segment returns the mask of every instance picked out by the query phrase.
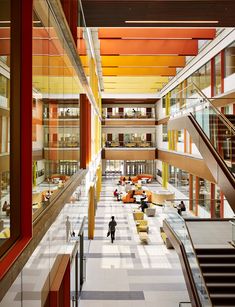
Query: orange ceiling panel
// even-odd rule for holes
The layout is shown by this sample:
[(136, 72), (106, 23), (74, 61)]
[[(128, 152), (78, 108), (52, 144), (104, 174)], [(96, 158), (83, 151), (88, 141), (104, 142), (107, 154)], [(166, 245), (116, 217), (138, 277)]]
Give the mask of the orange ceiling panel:
[(198, 41), (196, 40), (136, 40), (122, 40), (116, 39), (118, 40), (108, 39), (101, 39), (100, 42), (100, 49), (101, 55), (151, 55), (163, 54), (176, 55), (197, 55), (198, 51)]
[(147, 66), (154, 67), (159, 67), (163, 66), (174, 67), (184, 67), (186, 62), (184, 56), (178, 56), (172, 55), (174, 56), (166, 55), (149, 55), (145, 56), (145, 55), (138, 56), (126, 55), (122, 56), (118, 55), (119, 56), (102, 56), (101, 59), (102, 66), (117, 67), (149, 67)]
[(100, 28), (98, 34), (99, 32), (99, 39), (116, 38), (126, 38), (130, 39), (134, 38), (149, 39), (203, 39), (213, 39), (216, 34), (216, 29), (200, 29), (194, 28), (188, 29), (154, 28)]
[(160, 67), (145, 67), (131, 68), (121, 67), (123, 68), (117, 67), (113, 67), (115, 68), (102, 68), (102, 72), (103, 76), (175, 76), (176, 72), (176, 68)]

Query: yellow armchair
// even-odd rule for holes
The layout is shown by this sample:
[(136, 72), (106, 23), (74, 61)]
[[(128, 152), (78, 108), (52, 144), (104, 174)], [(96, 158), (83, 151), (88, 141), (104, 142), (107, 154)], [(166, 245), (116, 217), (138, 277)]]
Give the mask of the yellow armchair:
[(148, 221), (146, 220), (137, 220), (136, 223), (137, 230), (138, 234), (140, 232), (147, 232), (147, 233), (149, 232)]
[(144, 214), (145, 213), (141, 212), (137, 211), (139, 212), (133, 212), (133, 217), (135, 221), (139, 220), (137, 221), (144, 220)]

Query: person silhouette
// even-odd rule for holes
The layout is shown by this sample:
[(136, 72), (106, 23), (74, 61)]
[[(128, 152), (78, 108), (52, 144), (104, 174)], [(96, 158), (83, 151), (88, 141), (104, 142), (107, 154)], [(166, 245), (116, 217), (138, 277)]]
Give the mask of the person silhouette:
[(69, 239), (69, 238), (71, 230), (71, 222), (69, 220), (69, 216), (67, 216), (65, 224), (66, 224), (66, 240), (68, 243)]
[(111, 242), (112, 244), (115, 239), (115, 232), (117, 223), (116, 223), (114, 215), (113, 217), (112, 215), (111, 220), (109, 223), (109, 229), (111, 236)]

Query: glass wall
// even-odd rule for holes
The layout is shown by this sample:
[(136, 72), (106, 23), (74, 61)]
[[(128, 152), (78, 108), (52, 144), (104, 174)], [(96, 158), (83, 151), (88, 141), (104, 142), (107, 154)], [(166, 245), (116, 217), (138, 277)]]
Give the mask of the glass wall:
[(71, 176), (79, 170), (79, 145), (80, 141), (79, 132), (79, 94), (82, 90), (75, 70), (67, 54), (65, 41), (61, 39), (57, 25), (52, 15), (44, 1), (34, 0), (33, 55), (33, 143), (33, 212), (35, 216), (47, 206), (57, 193), (64, 187)]
[(181, 192), (187, 197), (189, 197), (189, 174), (186, 172), (176, 167), (169, 165), (169, 177), (168, 182), (176, 188)]
[(214, 95), (217, 95), (221, 93), (221, 54), (218, 54), (214, 59)]
[(106, 147), (140, 147), (142, 148), (147, 147), (151, 147), (155, 146), (154, 138), (154, 134), (148, 133), (150, 134), (143, 133), (139, 134), (135, 133), (124, 133), (126, 134), (106, 133), (108, 134), (103, 134), (103, 137), (105, 144)]
[(6, 0), (2, 0), (0, 5), (1, 9), (0, 10), (0, 66), (0, 247), (10, 236), (10, 165), (10, 96), (10, 35), (10, 1)]
[(125, 107), (106, 107), (102, 109), (102, 114), (103, 118), (127, 118), (125, 119), (132, 118), (138, 118), (140, 119), (153, 118), (155, 117), (154, 110), (154, 108), (150, 107)]
[(228, 46), (225, 50), (225, 77), (232, 75), (234, 72), (235, 74), (235, 42), (232, 43), (232, 44)]

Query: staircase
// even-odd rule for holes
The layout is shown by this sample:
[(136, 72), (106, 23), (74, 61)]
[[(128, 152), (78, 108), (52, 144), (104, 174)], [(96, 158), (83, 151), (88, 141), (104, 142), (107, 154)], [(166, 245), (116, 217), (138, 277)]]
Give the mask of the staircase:
[(228, 306), (235, 306), (235, 248), (219, 248), (221, 249), (211, 248), (206, 249), (202, 248), (195, 249), (200, 267), (210, 296), (211, 301), (213, 306), (219, 307)]

